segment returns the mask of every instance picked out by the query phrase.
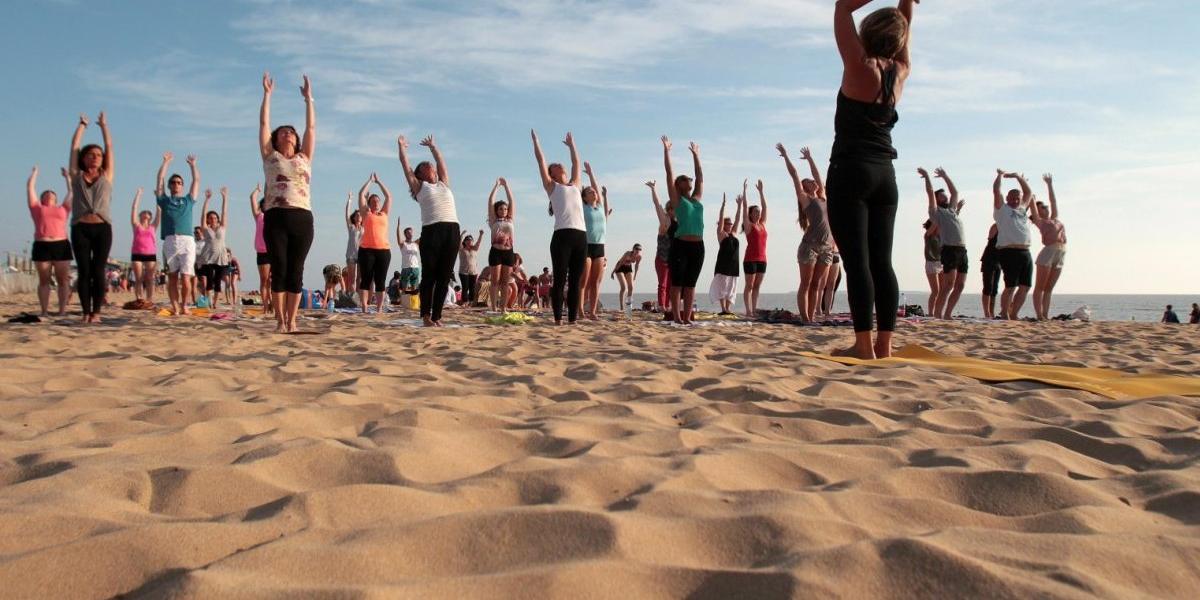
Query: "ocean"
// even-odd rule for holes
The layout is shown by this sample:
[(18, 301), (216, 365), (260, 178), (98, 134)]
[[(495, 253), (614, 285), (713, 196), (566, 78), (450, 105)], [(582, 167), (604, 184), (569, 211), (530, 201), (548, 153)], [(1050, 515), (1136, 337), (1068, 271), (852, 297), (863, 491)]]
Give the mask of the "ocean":
[[(1200, 302), (1200, 295), (1126, 295), (1104, 294), (1054, 294), (1051, 304), (1051, 315), (1070, 314), (1083, 305), (1090, 308), (1093, 320), (1118, 321), (1158, 322), (1161, 318), (1166, 305), (1171, 304), (1182, 321), (1187, 323), (1192, 303)], [(765, 309), (781, 308), (796, 311), (796, 293), (784, 294), (761, 294), (758, 308)], [(969, 317), (983, 318), (981, 295), (963, 293), (954, 314)], [(927, 306), (929, 291), (907, 291), (903, 293), (905, 303)], [(698, 290), (696, 302), (699, 309), (707, 311), (719, 310), (709, 301), (707, 289)], [(844, 289), (835, 296), (834, 312), (849, 312)], [(617, 293), (601, 293), (601, 300), (605, 307), (616, 307), (618, 303)], [(643, 302), (655, 300), (652, 294), (634, 294), (634, 307), (640, 307)], [(1033, 316), (1030, 294), (1022, 311), (1022, 316)], [(739, 288), (739, 294), (733, 311), (742, 312), (742, 301)]]

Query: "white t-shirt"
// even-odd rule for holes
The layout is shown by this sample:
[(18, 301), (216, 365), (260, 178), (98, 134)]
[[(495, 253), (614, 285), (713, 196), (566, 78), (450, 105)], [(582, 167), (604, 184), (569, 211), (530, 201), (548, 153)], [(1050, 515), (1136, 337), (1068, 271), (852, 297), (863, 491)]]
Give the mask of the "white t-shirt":
[(994, 210), (994, 218), (998, 228), (997, 248), (1018, 247), (1030, 247), (1031, 241), (1029, 226), (1030, 222), (1027, 215), (1028, 208), (1020, 210), (1015, 209), (1004, 203), (1000, 208)]
[(420, 206), (422, 226), (443, 222), (458, 223), (454, 195), (444, 182), (440, 182), (432, 185), (427, 182), (422, 182), (416, 198)]
[(549, 196), (555, 219), (554, 230), (571, 229), (586, 231), (586, 226), (582, 211), (583, 205), (581, 189), (577, 186), (562, 185), (556, 182), (553, 190)]
[(419, 247), (416, 242), (400, 242), (399, 247), (401, 255), (401, 269), (418, 268), (421, 266)]

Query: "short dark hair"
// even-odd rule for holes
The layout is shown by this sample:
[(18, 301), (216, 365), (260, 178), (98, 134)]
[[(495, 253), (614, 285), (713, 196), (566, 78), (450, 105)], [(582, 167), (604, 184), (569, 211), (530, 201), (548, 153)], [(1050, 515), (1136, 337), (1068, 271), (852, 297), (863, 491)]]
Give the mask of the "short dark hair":
[(284, 130), (289, 130), (292, 132), (296, 139), (294, 150), (295, 153), (299, 153), (301, 149), (301, 143), (299, 134), (293, 126), (289, 125), (281, 125), (272, 131), (270, 139), (272, 149), (277, 150), (276, 145), (278, 134)]

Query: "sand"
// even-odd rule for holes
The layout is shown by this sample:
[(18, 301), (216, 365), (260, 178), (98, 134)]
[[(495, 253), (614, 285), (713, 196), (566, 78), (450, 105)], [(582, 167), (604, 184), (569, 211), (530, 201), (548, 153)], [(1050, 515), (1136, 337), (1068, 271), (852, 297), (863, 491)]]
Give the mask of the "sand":
[[(0, 591), (5, 598), (202, 597), (556, 598), (1055, 597), (1195, 597), (1200, 579), (1200, 399), (1168, 396), (1124, 401), (1032, 383), (991, 384), (914, 366), (854, 368), (798, 355), (804, 350), (829, 351), (847, 341), (847, 329), (732, 324), (682, 330), (654, 323), (419, 329), (396, 324), (395, 317), (308, 319), (302, 325), (323, 335), (277, 336), (268, 322), (160, 318), (116, 310), (106, 326), (55, 324), (0, 325)], [(903, 323), (896, 339), (944, 352), (1005, 360), (1109, 367), (1128, 371), (1191, 375), (1200, 371), (1197, 330), (1153, 324), (1035, 324)], [(0, 299), (0, 315), (10, 316), (33, 303), (28, 295)]]

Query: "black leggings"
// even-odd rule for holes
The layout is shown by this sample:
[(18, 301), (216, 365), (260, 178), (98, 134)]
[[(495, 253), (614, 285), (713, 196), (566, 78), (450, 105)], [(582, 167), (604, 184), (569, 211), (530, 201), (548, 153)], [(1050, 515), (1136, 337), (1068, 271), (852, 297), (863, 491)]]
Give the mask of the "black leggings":
[(422, 263), (421, 279), (419, 289), (421, 318), (429, 317), (435, 323), (442, 319), (442, 312), (457, 258), (458, 249), (461, 244), (459, 224), (454, 222), (441, 222), (422, 226), (420, 241), (420, 255)]
[(459, 279), (462, 289), (462, 296), (464, 303), (468, 306), (475, 304), (477, 290), (476, 283), (477, 285), (478, 275), (463, 273), (459, 273)]
[(77, 287), (83, 314), (88, 315), (100, 312), (105, 303), (107, 287), (106, 267), (112, 243), (112, 226), (107, 223), (81, 223), (71, 225), (71, 241), (77, 266)]
[(838, 244), (846, 275), (847, 292), (855, 332), (871, 331), (873, 303), (879, 331), (894, 331), (898, 302), (898, 284), (892, 264), (894, 224), (898, 203), (898, 192), (893, 165), (889, 162), (877, 163), (843, 161), (830, 165), (827, 177), (828, 213), (831, 230)]
[(562, 321), (562, 307), (564, 299), (564, 287), (569, 285), (566, 296), (569, 322), (577, 321), (584, 263), (587, 256), (587, 235), (585, 231), (574, 229), (560, 229), (553, 232), (550, 247), (552, 269), (554, 274), (551, 295), (552, 306), (556, 322)]
[(304, 264), (314, 238), (313, 217), (311, 211), (297, 208), (273, 208), (265, 212), (263, 234), (270, 260), (271, 274), (271, 288), (273, 292), (302, 293)]
[(390, 265), (391, 255), (390, 249), (373, 249), (360, 247), (358, 253), (358, 280), (357, 285), (359, 290), (371, 292), (382, 292), (386, 289), (387, 277), (387, 272)]
[(705, 247), (703, 241), (695, 241), (676, 239), (671, 242), (668, 259), (668, 265), (672, 287), (689, 288), (695, 288), (702, 269), (705, 256)]

